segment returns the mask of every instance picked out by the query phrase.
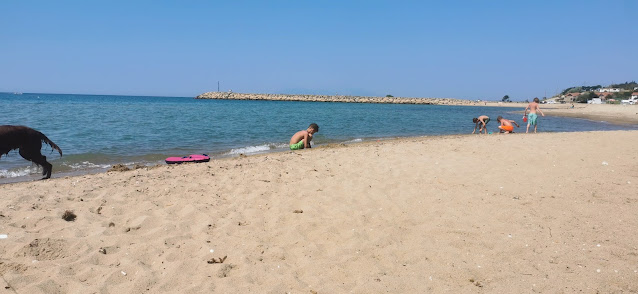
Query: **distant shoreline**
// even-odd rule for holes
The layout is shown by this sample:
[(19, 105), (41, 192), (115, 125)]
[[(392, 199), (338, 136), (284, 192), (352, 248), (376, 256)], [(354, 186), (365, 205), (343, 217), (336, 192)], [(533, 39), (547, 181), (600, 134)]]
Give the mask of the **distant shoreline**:
[[(430, 98), (408, 97), (383, 97), (338, 95), (274, 94), (241, 93), (229, 92), (207, 92), (195, 97), (195, 99), (234, 100), (290, 101), (313, 102), (369, 103), (384, 104), (409, 104), (432, 105), (473, 106), (498, 107), (523, 107), (527, 106), (527, 102), (501, 102), (491, 101), (469, 100), (454, 98)], [(571, 110), (570, 105), (554, 105), (542, 104), (541, 109), (546, 111), (548, 115), (579, 118), (604, 121), (616, 124), (638, 124), (638, 107), (629, 105), (598, 105), (580, 104)]]
[(603, 121), (615, 124), (628, 125), (633, 125), (638, 124), (638, 105), (632, 105), (604, 104), (597, 105), (595, 104), (575, 104), (575, 108), (569, 108), (572, 106), (568, 104), (563, 104), (559, 105), (542, 105), (541, 110), (547, 115), (567, 117), (580, 118), (597, 121)]
[(359, 103), (394, 104), (413, 104), (436, 105), (482, 106), (497, 106), (524, 107), (525, 104), (521, 102), (513, 102), (507, 103), (490, 101), (472, 100), (453, 98), (436, 98), (414, 97), (385, 97), (363, 96), (335, 95), (280, 94), (239, 93), (231, 92), (206, 92), (195, 97), (195, 99), (232, 100), (254, 100), (277, 101), (325, 102)]
[[(497, 107), (523, 107), (527, 106), (527, 102), (503, 102), (491, 101), (469, 100), (454, 98), (429, 98), (407, 97), (378, 97), (364, 96), (330, 95), (315, 95), (271, 94), (242, 93), (228, 92), (206, 92), (194, 98), (196, 99), (235, 100), (291, 101), (314, 102), (368, 103), (387, 104), (411, 104), (434, 105), (474, 106)], [(598, 120), (616, 124), (638, 124), (638, 106), (628, 105), (617, 105), (605, 104), (601, 105), (579, 104), (574, 108), (570, 108), (572, 105), (554, 105), (542, 104), (541, 109), (546, 111), (548, 115), (580, 118), (592, 120)]]

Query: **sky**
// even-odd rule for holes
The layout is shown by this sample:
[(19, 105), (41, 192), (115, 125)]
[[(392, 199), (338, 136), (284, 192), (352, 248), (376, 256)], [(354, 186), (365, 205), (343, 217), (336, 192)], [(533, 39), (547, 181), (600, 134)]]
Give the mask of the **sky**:
[(100, 94), (192, 97), (216, 89), (241, 93), (265, 93), (457, 98), (468, 99), (499, 100), (506, 94), (516, 101), (553, 95), (570, 86), (619, 83), (638, 80), (638, 0), (573, 1), (308, 1), (304, 0), (276, 1), (70, 1), (0, 0), (0, 92)]

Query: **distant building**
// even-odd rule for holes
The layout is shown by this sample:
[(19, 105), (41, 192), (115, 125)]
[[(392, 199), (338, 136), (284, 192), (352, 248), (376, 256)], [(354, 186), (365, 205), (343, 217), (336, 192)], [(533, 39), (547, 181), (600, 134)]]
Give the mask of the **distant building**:
[(569, 93), (561, 96), (561, 97), (566, 103), (570, 103), (575, 101), (576, 98), (582, 94), (583, 94), (587, 93), (585, 92), (581, 93)]
[(622, 99), (621, 104), (625, 104), (625, 105), (629, 104), (630, 105), (634, 105), (638, 103), (638, 92), (633, 92), (631, 98), (627, 100), (623, 100)]
[(597, 92), (603, 92), (616, 93), (621, 91), (621, 89), (619, 88), (601, 88), (597, 90), (599, 91)]
[(605, 93), (595, 93), (597, 96), (603, 100), (610, 99), (613, 95), (613, 93), (607, 92)]

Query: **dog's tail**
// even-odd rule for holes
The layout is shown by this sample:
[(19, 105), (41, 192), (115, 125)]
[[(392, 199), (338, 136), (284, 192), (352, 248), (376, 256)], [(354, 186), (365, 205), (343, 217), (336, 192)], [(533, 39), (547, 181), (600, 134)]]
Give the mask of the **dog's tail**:
[(62, 155), (62, 151), (59, 146), (57, 146), (54, 142), (49, 139), (44, 134), (40, 133), (41, 134), (41, 138), (42, 142), (46, 143), (47, 144), (53, 148), (51, 149), (57, 150), (59, 153), (61, 157)]

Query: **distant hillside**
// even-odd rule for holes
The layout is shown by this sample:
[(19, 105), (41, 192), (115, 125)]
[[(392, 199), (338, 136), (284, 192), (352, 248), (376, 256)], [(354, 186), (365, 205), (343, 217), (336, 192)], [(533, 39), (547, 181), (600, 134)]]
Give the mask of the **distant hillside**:
[(558, 96), (565, 95), (569, 93), (580, 93), (590, 91), (595, 91), (601, 88), (617, 88), (623, 90), (629, 91), (633, 91), (638, 85), (635, 81), (630, 81), (632, 82), (627, 82), (619, 84), (612, 84), (608, 86), (604, 87), (600, 85), (588, 86), (580, 86), (570, 87), (563, 90)]
[(626, 82), (621, 84), (613, 84), (608, 87), (611, 88), (618, 88), (626, 90), (633, 91), (634, 89), (634, 88), (638, 87), (638, 83), (637, 83), (634, 81), (630, 82)]
[(588, 91), (592, 91), (603, 87), (600, 85), (596, 85), (594, 86), (581, 86), (571, 87), (564, 90), (560, 93), (560, 95), (564, 95), (570, 93), (578, 93)]

